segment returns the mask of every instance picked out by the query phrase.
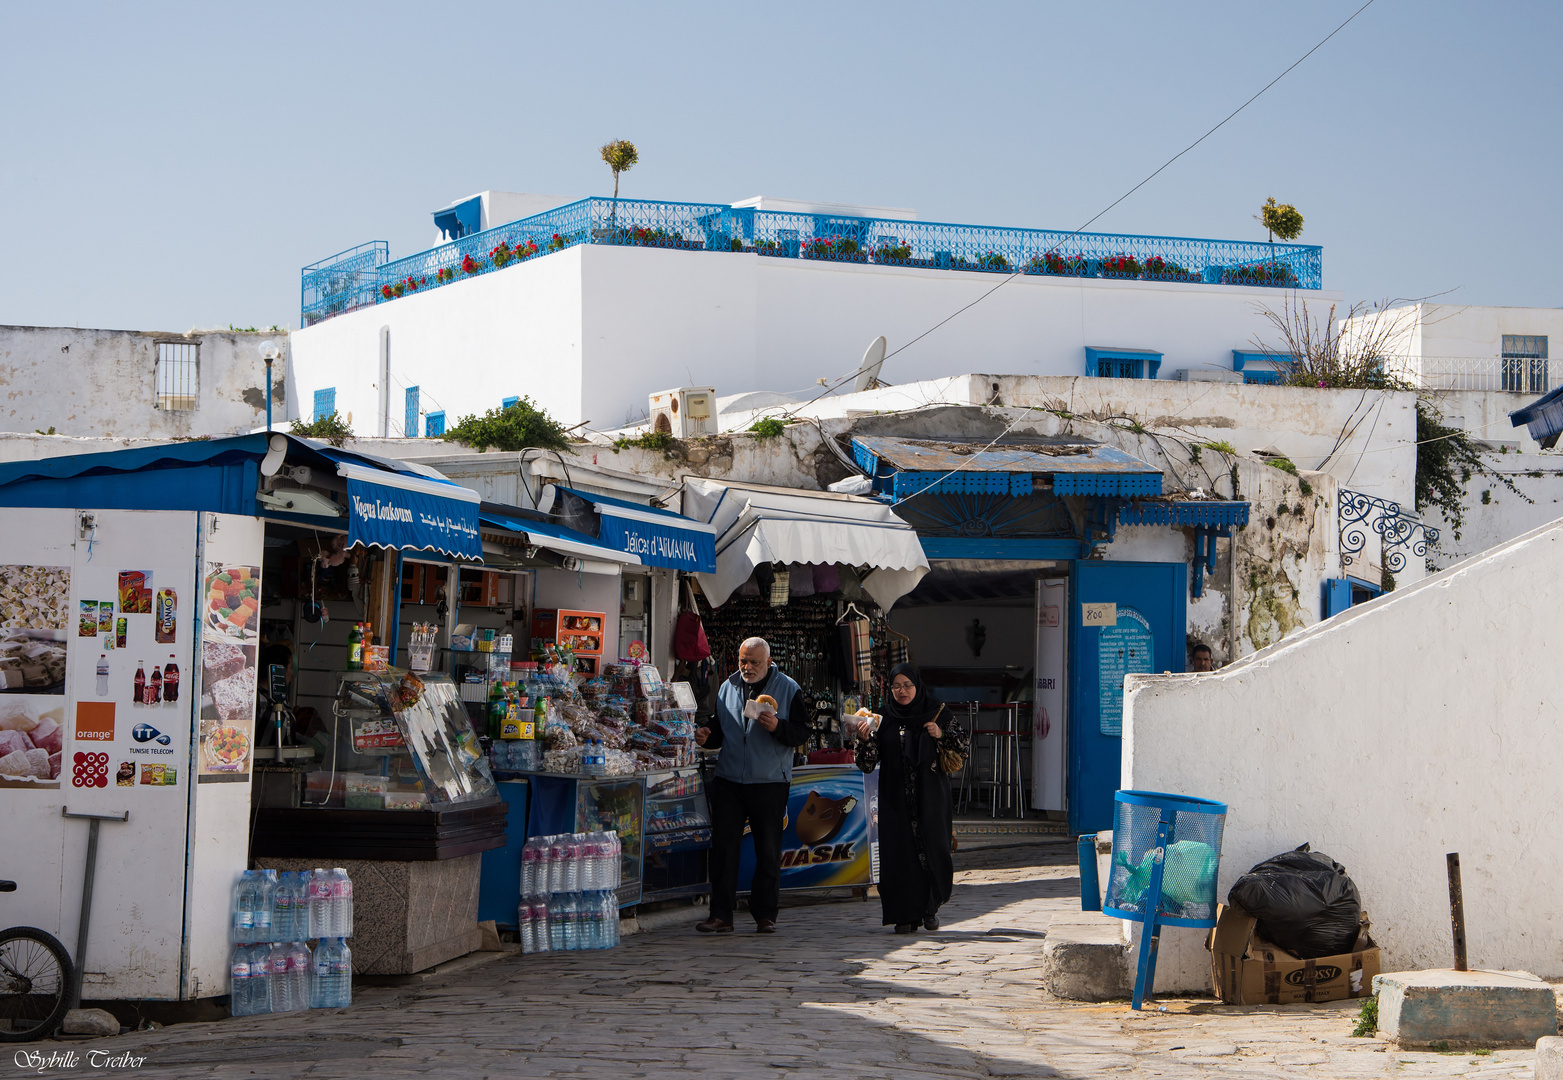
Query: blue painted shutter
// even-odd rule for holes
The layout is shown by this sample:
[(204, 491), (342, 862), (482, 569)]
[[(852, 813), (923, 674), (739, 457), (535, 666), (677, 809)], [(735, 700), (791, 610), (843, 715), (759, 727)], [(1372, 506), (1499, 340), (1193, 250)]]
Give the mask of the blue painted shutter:
[(425, 431), (426, 437), (437, 437), (443, 434), (445, 430), (445, 411), (427, 413), (425, 419)]
[(403, 437), (417, 437), (418, 431), (419, 403), (419, 386), (411, 386), (406, 389), (405, 408), (405, 415), (403, 429)]
[(1323, 582), (1323, 617), (1327, 618), (1349, 609), (1352, 605), (1352, 591), (1350, 579), (1328, 579)]
[(335, 411), (335, 387), (315, 391), (313, 407), (313, 420), (319, 420), (328, 417)]
[(513, 396), (502, 399), (502, 409), (507, 409), (517, 404), (520, 400), (519, 396)]

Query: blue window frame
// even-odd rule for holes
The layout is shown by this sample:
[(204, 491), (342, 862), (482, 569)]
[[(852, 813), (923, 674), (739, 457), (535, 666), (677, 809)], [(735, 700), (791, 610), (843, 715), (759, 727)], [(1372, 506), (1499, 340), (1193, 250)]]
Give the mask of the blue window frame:
[(405, 397), (405, 409), (403, 431), (404, 437), (417, 437), (418, 430), (419, 404), (419, 386), (411, 386), (406, 388)]
[(1139, 379), (1157, 379), (1163, 353), (1141, 350), (1086, 347), (1085, 375), (1092, 377)]
[(501, 405), (502, 409), (507, 409), (517, 404), (520, 400), (519, 396), (511, 396), (503, 399)]
[(445, 412), (443, 411), (430, 412), (425, 415), (425, 436), (431, 438), (443, 435), (445, 428)]
[(1346, 577), (1338, 579), (1328, 579), (1323, 582), (1323, 617), (1327, 618), (1373, 599), (1382, 594), (1381, 587), (1353, 577)]
[(1246, 384), (1280, 385), (1287, 382), (1297, 367), (1295, 357), (1274, 355), (1261, 352), (1232, 349), (1233, 370), (1241, 374)]
[(335, 410), (335, 388), (331, 387), (315, 391), (313, 401), (313, 420), (320, 420), (330, 416)]

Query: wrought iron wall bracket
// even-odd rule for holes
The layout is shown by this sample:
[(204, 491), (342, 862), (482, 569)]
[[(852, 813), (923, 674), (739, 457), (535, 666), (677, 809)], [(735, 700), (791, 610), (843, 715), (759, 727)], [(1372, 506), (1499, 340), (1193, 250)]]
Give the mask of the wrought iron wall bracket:
[(1404, 513), (1398, 503), (1381, 499), (1356, 491), (1341, 488), (1338, 512), (1340, 547), (1341, 556), (1355, 555), (1364, 549), (1370, 531), (1378, 534), (1382, 541), (1382, 566), (1391, 573), (1398, 573), (1406, 567), (1408, 551), (1414, 557), (1425, 557), (1429, 546), (1437, 543), (1441, 532)]

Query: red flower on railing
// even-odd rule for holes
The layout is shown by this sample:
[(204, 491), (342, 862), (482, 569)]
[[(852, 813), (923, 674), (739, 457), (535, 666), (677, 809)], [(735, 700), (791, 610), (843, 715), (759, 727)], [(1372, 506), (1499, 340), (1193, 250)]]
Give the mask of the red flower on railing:
[(463, 272), (470, 275), (478, 273), (483, 269), (482, 265), (469, 254), (464, 256), (461, 266)]

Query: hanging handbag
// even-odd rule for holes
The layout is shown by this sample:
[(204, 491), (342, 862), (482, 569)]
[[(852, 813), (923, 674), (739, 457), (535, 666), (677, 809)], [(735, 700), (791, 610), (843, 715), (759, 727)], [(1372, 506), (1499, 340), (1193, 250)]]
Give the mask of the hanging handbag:
[[(965, 756), (956, 750), (941, 744), (937, 749), (937, 763), (939, 771), (949, 774), (958, 774), (964, 769), (966, 761)], [(935, 717), (935, 722), (946, 713), (942, 704), (939, 711)]]
[(695, 601), (693, 589), (686, 580), (685, 587), (688, 591), (688, 608), (679, 614), (675, 629), (674, 653), (676, 659), (695, 664), (711, 656), (711, 651)]

